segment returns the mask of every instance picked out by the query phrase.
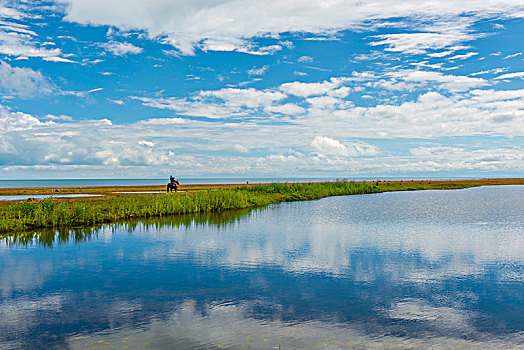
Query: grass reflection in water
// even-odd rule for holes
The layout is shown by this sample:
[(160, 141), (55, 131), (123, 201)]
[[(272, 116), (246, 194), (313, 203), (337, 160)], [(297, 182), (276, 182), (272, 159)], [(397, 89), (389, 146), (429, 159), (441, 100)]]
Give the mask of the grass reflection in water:
[(188, 214), (136, 219), (131, 219), (119, 222), (108, 224), (88, 227), (45, 229), (21, 232), (17, 232), (12, 235), (4, 237), (2, 240), (9, 246), (25, 246), (33, 244), (49, 247), (58, 244), (62, 244), (70, 242), (81, 243), (97, 237), (100, 231), (108, 227), (113, 231), (120, 230), (125, 230), (130, 233), (135, 232), (136, 228), (140, 225), (147, 230), (152, 229), (189, 227), (193, 225), (212, 225), (218, 227), (235, 222), (252, 211), (251, 209), (242, 209), (222, 212), (211, 212)]

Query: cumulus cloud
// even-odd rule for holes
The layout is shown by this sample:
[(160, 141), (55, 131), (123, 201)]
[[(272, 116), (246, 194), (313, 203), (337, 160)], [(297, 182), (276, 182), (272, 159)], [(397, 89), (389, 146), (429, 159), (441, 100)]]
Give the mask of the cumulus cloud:
[[(379, 114), (370, 108), (366, 126), (353, 121), (338, 123), (336, 118), (326, 119), (333, 111), (321, 116), (324, 122), (317, 124), (315, 114), (272, 125), (256, 119), (239, 123), (204, 121), (176, 118), (157, 118), (124, 125), (113, 125), (109, 120), (43, 122), (30, 115), (5, 111), (0, 115), (0, 158), (2, 165), (0, 172), (7, 175), (42, 169), (48, 174), (73, 172), (84, 176), (116, 173), (146, 176), (167, 171), (174, 166), (183, 174), (264, 174), (303, 175), (321, 169), (325, 172), (378, 173), (394, 173), (400, 171), (424, 172), (468, 170), (503, 170), (524, 171), (524, 150), (504, 147), (471, 150), (462, 146), (443, 148), (428, 147), (412, 148), (408, 155), (394, 155), (360, 139), (364, 136), (377, 138), (377, 133), (390, 131), (389, 137), (417, 137), (425, 139), (429, 136), (462, 134), (466, 131), (488, 128), (492, 131), (519, 132), (519, 128), (511, 128), (512, 123), (487, 118), (472, 111), (465, 125), (451, 118), (443, 129), (439, 123), (425, 117), (434, 113), (430, 106), (438, 110), (442, 105), (429, 103), (428, 107), (407, 122), (402, 109), (395, 111), (396, 115)], [(456, 111), (465, 114), (464, 106), (458, 106)], [(103, 139), (105, 142), (93, 143), (92, 139)], [(453, 101), (448, 108), (458, 105)], [(231, 150), (239, 153), (231, 156)], [(444, 114), (451, 113), (446, 108)]]
[(311, 146), (320, 154), (325, 155), (330, 155), (347, 157), (376, 155), (379, 150), (377, 147), (363, 142), (342, 144), (340, 141), (327, 137), (322, 136), (318, 136), (311, 142)]
[[(456, 16), (463, 13), (477, 13), (481, 15), (491, 15), (497, 13), (506, 13), (514, 15), (524, 8), (523, 1), (492, 0), (480, 2), (472, 0), (463, 1), (459, 7), (454, 1), (443, 1), (436, 3), (427, 2), (423, 4), (415, 0), (396, 0), (392, 1), (372, 0), (363, 2), (345, 1), (330, 2), (305, 0), (290, 2), (272, 0), (263, 2), (229, 0), (218, 2), (189, 2), (180, 0), (167, 2), (145, 2), (138, 0), (116, 0), (109, 2), (102, 0), (59, 0), (66, 5), (66, 20), (87, 24), (115, 26), (123, 30), (144, 30), (150, 37), (160, 39), (171, 44), (184, 54), (193, 54), (196, 46), (208, 50), (231, 51), (235, 50), (263, 54), (263, 50), (250, 50), (250, 38), (270, 35), (274, 36), (284, 32), (304, 32), (328, 37), (337, 31), (356, 27), (375, 19), (407, 17), (423, 17), (428, 18)], [(403, 36), (393, 35), (379, 37), (380, 41), (377, 45), (387, 45), (389, 50), (419, 52), (432, 48), (441, 48), (471, 38), (463, 29), (465, 25), (452, 27), (449, 23), (446, 28), (450, 34), (430, 28), (424, 33)]]
[(349, 91), (347, 89), (341, 90), (336, 90), (343, 84), (351, 79), (345, 78), (332, 78), (328, 81), (324, 81), (319, 83), (311, 83), (295, 82), (285, 83), (280, 85), (280, 89), (287, 94), (296, 96), (301, 97), (305, 97), (322, 95), (326, 94), (335, 95), (344, 95), (340, 97), (345, 97)]
[(39, 119), (27, 114), (20, 112), (12, 112), (5, 107), (0, 105), (0, 133), (10, 132), (14, 131), (32, 129), (38, 126), (46, 125), (52, 124), (52, 122), (43, 123)]
[(316, 97), (308, 98), (305, 101), (309, 104), (312, 110), (317, 110), (321, 109), (328, 110), (332, 110), (349, 109), (353, 104), (349, 101), (344, 100), (331, 96), (320, 96)]
[[(202, 91), (188, 99), (135, 97), (146, 106), (172, 110), (181, 115), (200, 116), (211, 118), (259, 118), (263, 111), (268, 118), (273, 114), (301, 117), (292, 119), (294, 124), (299, 123), (305, 127), (311, 124), (331, 135), (333, 130), (345, 137), (368, 137), (375, 138), (469, 136), (481, 134), (490, 135), (519, 135), (523, 102), (520, 90), (495, 91), (478, 89), (490, 85), (486, 79), (473, 77), (449, 75), (437, 72), (414, 70), (403, 70), (378, 75), (365, 72), (314, 83), (293, 82), (281, 84), (277, 89), (262, 90), (233, 88)], [(367, 86), (388, 92), (402, 90), (416, 93), (413, 99), (406, 99), (401, 104), (379, 98), (374, 106), (362, 107), (354, 104), (349, 93), (361, 93), (363, 98), (370, 95), (359, 91), (365, 91)]]
[(117, 56), (121, 56), (129, 54), (138, 54), (144, 51), (143, 50), (143, 49), (134, 45), (130, 43), (124, 42), (111, 41), (102, 45), (106, 50), (112, 53)]
[[(439, 148), (406, 146), (406, 143), (432, 139), (438, 146), (440, 138), (459, 137), (463, 139), (494, 136), (512, 138), (524, 136), (524, 90), (500, 90), (486, 89), (490, 82), (484, 79), (419, 70), (386, 71), (382, 72), (356, 72), (348, 76), (307, 83), (294, 81), (261, 90), (253, 88), (229, 88), (199, 91), (187, 97), (152, 97), (136, 96), (125, 100), (163, 111), (164, 118), (153, 118), (123, 125), (113, 124), (107, 119), (77, 121), (69, 117), (37, 117), (3, 108), (0, 119), (2, 174), (13, 174), (29, 167), (52, 167), (66, 171), (99, 172), (108, 171), (143, 171), (146, 177), (152, 171), (161, 171), (175, 164), (187, 174), (231, 174), (237, 172), (248, 174), (304, 174), (320, 168), (327, 173), (350, 171), (354, 173), (415, 171), (500, 170), (524, 171), (524, 161), (520, 147), (491, 143), (481, 150), (457, 144)], [(392, 140), (404, 146), (403, 153), (391, 153), (379, 140)], [(361, 106), (354, 96), (368, 96), (371, 89), (374, 99)], [(82, 92), (63, 92), (83, 97), (101, 90), (97, 88)], [(394, 99), (397, 90), (409, 92), (400, 99)], [(92, 139), (103, 139), (105, 142), (93, 143)], [(3, 66), (8, 70), (14, 70), (12, 66)], [(21, 70), (19, 74), (35, 72)]]

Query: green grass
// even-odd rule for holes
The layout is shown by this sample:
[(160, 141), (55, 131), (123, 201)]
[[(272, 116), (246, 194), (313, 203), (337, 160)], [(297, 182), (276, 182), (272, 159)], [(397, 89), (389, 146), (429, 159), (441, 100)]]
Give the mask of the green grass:
[(274, 184), (238, 187), (229, 189), (216, 189), (185, 194), (138, 195), (106, 197), (79, 201), (63, 202), (58, 202), (48, 199), (38, 202), (25, 202), (0, 205), (0, 238), (8, 237), (20, 232), (38, 229), (55, 229), (92, 226), (134, 218), (160, 217), (170, 215), (194, 213), (214, 213), (237, 209), (246, 209), (266, 206), (273, 203), (317, 199), (330, 196), (377, 193), (384, 190), (374, 184), (341, 182), (329, 183), (293, 184)]

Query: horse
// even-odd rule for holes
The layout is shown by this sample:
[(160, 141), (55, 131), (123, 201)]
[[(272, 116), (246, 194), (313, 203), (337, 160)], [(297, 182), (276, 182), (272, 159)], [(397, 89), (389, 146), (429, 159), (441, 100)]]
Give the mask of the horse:
[(177, 192), (177, 189), (179, 185), (179, 181), (177, 180), (173, 181), (175, 182), (169, 182), (167, 185), (167, 191), (168, 193), (173, 191)]

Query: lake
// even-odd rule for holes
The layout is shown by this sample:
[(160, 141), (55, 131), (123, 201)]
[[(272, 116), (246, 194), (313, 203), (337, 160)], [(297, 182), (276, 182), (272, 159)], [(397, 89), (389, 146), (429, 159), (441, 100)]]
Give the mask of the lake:
[(495, 186), (451, 191), (402, 192), (326, 198), (321, 200), (278, 204), (260, 210), (172, 217), (130, 222), (74, 231), (48, 232), (31, 242), (3, 241), (0, 246), (0, 348), (145, 349), (320, 349), (415, 348), (524, 348), (524, 186)]

